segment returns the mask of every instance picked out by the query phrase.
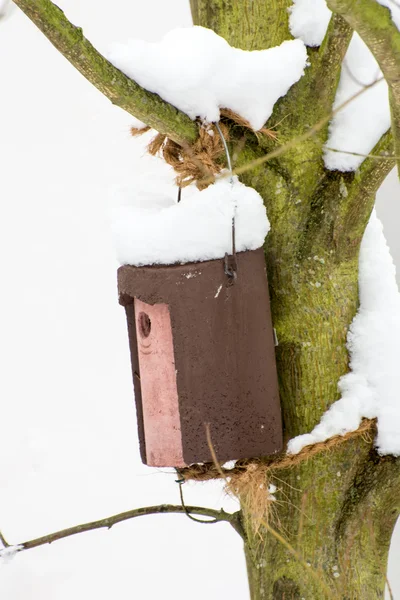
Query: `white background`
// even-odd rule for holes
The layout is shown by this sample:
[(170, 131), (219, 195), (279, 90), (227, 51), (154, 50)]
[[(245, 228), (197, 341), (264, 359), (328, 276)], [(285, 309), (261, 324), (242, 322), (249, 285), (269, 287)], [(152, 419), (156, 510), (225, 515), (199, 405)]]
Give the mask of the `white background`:
[[(129, 137), (130, 118), (93, 88), (49, 43), (17, 9), (7, 20), (0, 22), (0, 366), (0, 529), (12, 544), (68, 526), (148, 504), (180, 502), (174, 475), (142, 467), (139, 457), (125, 317), (117, 302), (116, 268), (108, 221), (108, 187), (128, 180), (148, 165), (150, 158), (143, 156), (143, 145)], [(201, 526), (175, 515), (147, 517), (116, 526), (110, 531), (92, 532), (18, 555), (8, 565), (0, 565), (0, 598), (10, 600), (34, 599), (47, 600), (124, 598), (190, 600), (249, 599), (241, 540), (227, 525)], [(191, 23), (188, 0), (66, 0), (57, 2), (101, 52), (113, 41), (135, 36), (154, 41), (169, 29)], [(378, 208), (395, 258), (400, 265), (400, 246), (397, 239), (400, 218), (399, 189), (394, 172), (381, 190)], [(186, 502), (235, 509), (234, 501), (225, 498), (219, 483), (185, 485)], [(400, 598), (400, 576), (394, 565), (400, 558), (400, 527), (393, 543), (389, 576), (395, 598)]]

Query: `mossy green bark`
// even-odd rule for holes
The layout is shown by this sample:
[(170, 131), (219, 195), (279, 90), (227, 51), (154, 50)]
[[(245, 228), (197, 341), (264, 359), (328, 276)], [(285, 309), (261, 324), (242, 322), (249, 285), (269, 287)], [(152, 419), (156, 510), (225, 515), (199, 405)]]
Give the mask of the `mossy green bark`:
[(148, 125), (179, 143), (191, 143), (198, 137), (198, 127), (188, 116), (163, 100), (159, 96), (148, 91), (126, 76), (102, 56), (83, 35), (82, 29), (71, 24), (60, 9), (49, 0), (15, 0), (15, 4), (31, 19), (50, 41), (72, 64), (89, 81), (113, 103), (144, 122)]
[(279, 45), (283, 40), (290, 38), (287, 15), (291, 0), (269, 0), (262, 2), (251, 0), (232, 1), (228, 0), (190, 0), (191, 7), (194, 23), (205, 26), (217, 32), (228, 41), (232, 46), (239, 47), (245, 50), (259, 50)]
[(300, 555), (304, 562), (300, 562), (285, 546), (269, 533), (262, 530), (255, 535), (248, 526), (249, 536), (246, 546), (246, 555), (252, 600), (362, 600), (383, 599), (384, 595), (387, 554), (390, 537), (400, 509), (398, 466), (394, 459), (381, 460), (370, 450), (370, 444), (364, 441), (352, 441), (340, 449), (314, 459), (285, 473), (279, 472), (274, 482), (279, 490), (276, 495), (278, 506), (274, 507), (270, 522)]
[[(286, 439), (311, 430), (331, 404), (339, 398), (337, 381), (348, 370), (347, 333), (358, 307), (358, 252), (363, 233), (373, 206), (376, 191), (393, 164), (391, 160), (376, 162), (368, 159), (357, 173), (348, 174), (325, 171), (322, 158), (322, 147), (327, 135), (327, 124), (317, 133), (278, 157), (242, 174), (242, 180), (259, 191), (264, 199), (271, 225), (265, 249), (269, 276), (273, 322), (278, 334), (277, 362)], [(270, 523), (301, 556), (300, 561), (275, 537), (263, 529), (255, 533), (252, 528), (252, 516), (243, 504), (243, 523), (247, 533), (246, 554), (252, 600), (322, 600), (326, 598), (368, 600), (383, 598), (387, 555), (392, 530), (400, 509), (399, 496), (400, 472), (398, 462), (393, 459), (380, 459), (371, 448), (371, 441), (354, 440), (287, 471), (280, 470), (273, 481), (278, 489)], [(319, 50), (310, 50), (310, 67), (300, 82), (278, 103), (268, 125), (278, 124), (279, 145), (302, 134), (331, 111), (343, 58), (353, 30), (336, 14), (331, 21), (325, 41)], [(195, 22), (215, 29), (233, 45), (249, 48), (249, 30), (257, 26), (257, 47), (278, 41), (271, 33), (266, 19), (238, 28), (234, 25), (247, 9), (232, 0), (191, 0)], [(246, 146), (231, 144), (236, 168), (277, 147), (268, 139), (258, 146), (249, 137)], [(276, 14), (280, 20), (277, 37), (288, 36), (286, 4), (280, 1)], [(255, 0), (251, 3), (253, 14), (275, 12), (276, 1)], [(391, 148), (391, 136), (387, 133), (373, 152), (380, 153)]]

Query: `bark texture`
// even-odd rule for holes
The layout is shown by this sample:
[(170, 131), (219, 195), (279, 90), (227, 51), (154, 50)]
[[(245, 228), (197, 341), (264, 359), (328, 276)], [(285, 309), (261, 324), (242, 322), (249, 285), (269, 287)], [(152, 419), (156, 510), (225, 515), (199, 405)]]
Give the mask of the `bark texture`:
[[(265, 200), (271, 225), (265, 249), (269, 274), (273, 320), (278, 335), (277, 362), (286, 439), (313, 429), (326, 409), (338, 398), (337, 381), (348, 369), (348, 357), (345, 344), (348, 328), (356, 312), (358, 303), (358, 255), (361, 239), (373, 205), (377, 189), (393, 165), (393, 161), (366, 160), (357, 175), (325, 171), (322, 159), (322, 145), (328, 135), (326, 125), (318, 133), (278, 157), (242, 175), (243, 182), (257, 189)], [(369, 600), (383, 598), (387, 556), (392, 531), (400, 509), (398, 460), (377, 457), (370, 440), (358, 439), (280, 474), (273, 482), (279, 489), (270, 524), (278, 533), (277, 537), (266, 531), (253, 532), (251, 518), (243, 504), (243, 522), (247, 533), (246, 552), (252, 600), (349, 599)], [(341, 15), (334, 15), (321, 49), (309, 51), (311, 65), (306, 74), (277, 105), (268, 125), (278, 124), (279, 145), (302, 134), (331, 111), (343, 58), (353, 30)], [(232, 44), (246, 49), (268, 47), (289, 38), (285, 2), (258, 0), (248, 2), (192, 0), (194, 23), (213, 28)], [(260, 155), (261, 149), (249, 140), (244, 148), (232, 149), (237, 168)], [(279, 22), (272, 34), (268, 18), (244, 24), (246, 14), (256, 15), (272, 13)], [(389, 132), (372, 153), (393, 149)], [(272, 151), (276, 146), (268, 140), (261, 151)], [(257, 36), (253, 46), (250, 32), (257, 27)], [(235, 27), (239, 19), (243, 26)]]
[(102, 56), (83, 35), (82, 29), (69, 22), (62, 10), (49, 0), (15, 0), (15, 4), (29, 17), (51, 42), (69, 61), (76, 69), (114, 104), (120, 107), (160, 132), (165, 134), (178, 143), (193, 142), (198, 134), (198, 128), (188, 116), (163, 100), (157, 95), (146, 90), (125, 75)]

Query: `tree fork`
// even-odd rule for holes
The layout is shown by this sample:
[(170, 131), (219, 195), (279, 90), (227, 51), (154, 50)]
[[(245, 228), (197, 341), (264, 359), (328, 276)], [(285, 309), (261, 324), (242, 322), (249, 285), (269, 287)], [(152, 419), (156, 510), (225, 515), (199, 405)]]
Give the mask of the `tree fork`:
[[(379, 185), (393, 166), (393, 160), (366, 160), (357, 175), (327, 172), (323, 167), (322, 148), (328, 131), (326, 126), (321, 135), (309, 139), (279, 157), (242, 174), (243, 181), (256, 189), (264, 198), (272, 226), (265, 247), (269, 276), (273, 319), (278, 335), (277, 362), (286, 439), (311, 430), (331, 404), (338, 399), (337, 382), (348, 369), (346, 342), (347, 332), (358, 307), (358, 250)], [(269, 525), (278, 532), (276, 537), (266, 528), (255, 532), (246, 505), (242, 504), (243, 523), (247, 533), (245, 549), (252, 600), (298, 600), (302, 598), (346, 600), (373, 600), (383, 598), (387, 557), (391, 534), (400, 509), (397, 497), (400, 481), (399, 460), (379, 458), (372, 449), (372, 440), (356, 439), (279, 474), (271, 480), (278, 487)], [(339, 15), (333, 15), (325, 40), (319, 50), (310, 49), (311, 68), (277, 105), (271, 123), (287, 116), (278, 129), (279, 142), (284, 143), (298, 136), (331, 111), (339, 78), (342, 60), (351, 36), (351, 29)], [(231, 17), (235, 0), (209, 3), (205, 0), (191, 0), (195, 24), (213, 28), (233, 45), (248, 48), (247, 34), (240, 40), (241, 29), (232, 32)], [(235, 167), (239, 168), (254, 158), (254, 148), (247, 145), (238, 156)], [(392, 152), (392, 135), (384, 135), (372, 153)], [(254, 7), (273, 12), (276, 2), (255, 0)], [(289, 38), (286, 13), (279, 32)], [(326, 87), (314, 85), (319, 78), (326, 81)], [(315, 99), (310, 107), (310, 92)], [(283, 0), (279, 8), (287, 8)]]

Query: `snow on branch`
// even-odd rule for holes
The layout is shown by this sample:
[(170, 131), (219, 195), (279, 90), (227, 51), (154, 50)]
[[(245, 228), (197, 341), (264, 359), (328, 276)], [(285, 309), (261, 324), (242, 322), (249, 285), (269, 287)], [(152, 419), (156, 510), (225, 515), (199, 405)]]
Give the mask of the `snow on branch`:
[(198, 117), (208, 122), (219, 121), (221, 107), (230, 109), (248, 121), (254, 130), (260, 130), (271, 115), (275, 104), (303, 75), (308, 59), (305, 47), (301, 40), (284, 41), (280, 46), (258, 51), (246, 51), (230, 46), (226, 40), (210, 29), (196, 26), (171, 30), (159, 41), (154, 43), (133, 39), (114, 45), (110, 53), (111, 62), (147, 89), (153, 91), (194, 119)]
[[(392, 126), (396, 154), (400, 155), (400, 32), (392, 18), (390, 10), (375, 0), (363, 0), (363, 2), (355, 2), (351, 0), (328, 0), (328, 7), (344, 17), (349, 24), (360, 36), (371, 51), (381, 70), (389, 87), (389, 96), (391, 108)], [(400, 160), (398, 164), (400, 169)]]
[(197, 136), (197, 125), (189, 117), (167, 102), (163, 100), (156, 94), (150, 92), (125, 75), (102, 56), (83, 35), (82, 29), (71, 24), (60, 9), (49, 0), (14, 0), (16, 4), (46, 36), (49, 40), (71, 63), (80, 73), (116, 105), (143, 121), (148, 125), (179, 143), (186, 142), (193, 142)]
[[(328, 122), (361, 96), (384, 80), (380, 77), (369, 84), (363, 87), (309, 128), (303, 133), (294, 137), (286, 143), (274, 150), (260, 157), (253, 160), (238, 168), (234, 169), (233, 174), (240, 175), (284, 154), (295, 147), (300, 145), (304, 141), (312, 137), (318, 132), (325, 127)], [(393, 156), (386, 156), (387, 160), (395, 161), (397, 157)], [(361, 156), (370, 156), (369, 153)], [(400, 157), (400, 152), (398, 156)]]
[(361, 244), (359, 260), (359, 277), (360, 305), (359, 310), (351, 325), (348, 335), (347, 344), (350, 354), (350, 365), (351, 371), (341, 378), (338, 386), (342, 394), (341, 398), (331, 406), (311, 433), (301, 435), (291, 440), (288, 445), (289, 453), (296, 454), (307, 445), (319, 443), (336, 435), (344, 435), (349, 432), (357, 430), (363, 418), (372, 419), (377, 418), (378, 433), (375, 442), (378, 452), (382, 455), (400, 456), (400, 405), (399, 401), (400, 381), (400, 372), (398, 366), (398, 357), (400, 353), (400, 294), (396, 283), (395, 268), (383, 232), (382, 226), (374, 210), (372, 214)]
[(320, 46), (325, 36), (331, 16), (331, 12), (326, 4), (325, 0), (293, 0), (293, 4), (289, 10), (290, 15), (289, 20), (290, 30), (293, 36), (302, 40), (309, 46)]
[[(391, 122), (387, 83), (382, 77), (382, 73), (373, 55), (357, 33), (355, 33), (349, 47), (344, 60), (334, 106), (338, 105), (358, 91), (363, 89), (372, 82), (380, 78), (383, 80), (345, 108), (341, 113), (336, 115), (330, 125), (327, 146), (336, 149), (334, 154), (326, 147), (325, 156), (325, 165), (330, 170), (353, 171), (357, 169), (363, 161), (361, 154), (368, 154), (381, 137), (390, 127)], [(352, 151), (353, 155), (347, 152)]]
[(0, 20), (1, 20), (8, 17), (11, 12), (12, 12), (14, 7), (10, 0), (0, 0)]

